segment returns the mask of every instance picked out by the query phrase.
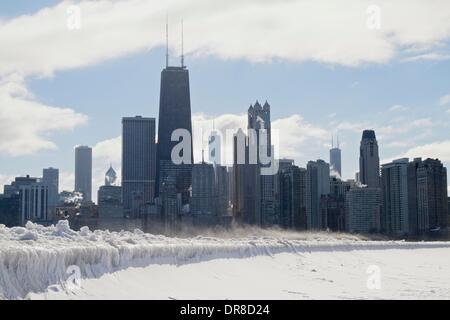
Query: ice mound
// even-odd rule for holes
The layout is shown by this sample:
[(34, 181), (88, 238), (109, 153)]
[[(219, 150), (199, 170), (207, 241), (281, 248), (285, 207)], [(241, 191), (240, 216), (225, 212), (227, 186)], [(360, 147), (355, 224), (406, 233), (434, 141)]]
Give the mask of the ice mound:
[(271, 255), (284, 252), (302, 253), (316, 251), (356, 250), (361, 249), (378, 249), (450, 247), (450, 244), (442, 242), (426, 243), (415, 243), (384, 241), (363, 241), (354, 236), (309, 233), (296, 239), (292, 237), (251, 236), (234, 238), (220, 238), (209, 236), (199, 236), (192, 238), (172, 238), (159, 235), (146, 234), (139, 230), (128, 232), (91, 231), (85, 226), (78, 232), (71, 229), (67, 221), (61, 221), (54, 226), (46, 227), (28, 222), (25, 227), (6, 228), (0, 224), (0, 298), (14, 299), (26, 297), (29, 292), (42, 292), (51, 286), (64, 284), (68, 277), (67, 271), (69, 267), (77, 266), (83, 278), (97, 278), (104, 274), (132, 267), (144, 267), (153, 264), (181, 264), (221, 258), (242, 258), (260, 255)]

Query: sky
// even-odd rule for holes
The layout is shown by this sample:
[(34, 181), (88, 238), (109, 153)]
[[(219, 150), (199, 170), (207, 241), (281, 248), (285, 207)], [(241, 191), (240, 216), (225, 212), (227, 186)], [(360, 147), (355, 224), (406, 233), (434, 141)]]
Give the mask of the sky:
[(0, 186), (20, 175), (40, 176), (44, 167), (60, 168), (60, 189), (72, 190), (74, 182), (74, 146), (87, 145), (94, 147), (94, 195), (111, 163), (120, 174), (121, 140), (121, 117), (138, 115), (158, 118), (160, 74), (165, 65), (165, 22), (169, 16), (170, 65), (180, 65), (181, 20), (184, 21), (184, 46), (190, 78), (196, 161), (201, 160), (202, 141), (199, 132), (211, 128), (213, 121), (218, 130), (246, 127), (246, 112), (251, 103), (268, 101), (271, 106), (272, 125), (279, 138), (276, 144), (280, 157), (293, 158), (298, 166), (305, 166), (308, 160), (324, 159), (328, 161), (332, 135), (339, 137), (341, 143), (343, 179), (353, 178), (358, 169), (359, 143), (363, 129), (374, 129), (377, 135), (382, 163), (404, 157), (440, 158), (448, 168), (450, 160), (450, 2), (446, 0), (347, 0), (345, 6), (335, 1), (277, 0), (218, 1), (204, 0), (100, 0), (96, 1), (17, 0), (0, 2)]

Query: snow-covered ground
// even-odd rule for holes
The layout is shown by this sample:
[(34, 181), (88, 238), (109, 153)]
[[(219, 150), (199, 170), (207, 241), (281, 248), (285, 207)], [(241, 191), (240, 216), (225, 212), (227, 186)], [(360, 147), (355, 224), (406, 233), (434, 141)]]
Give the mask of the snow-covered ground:
[[(91, 232), (85, 227), (79, 232), (72, 231), (64, 221), (55, 226), (47, 228), (29, 223), (26, 228), (7, 228), (0, 226), (0, 298), (59, 299), (301, 299), (408, 298), (450, 298), (450, 243), (440, 242), (411, 243), (386, 241), (367, 241), (350, 235), (316, 234), (301, 234), (277, 232), (253, 236), (227, 237), (199, 237), (184, 239), (145, 234), (139, 231), (115, 233), (100, 231)], [(81, 280), (76, 276), (78, 269), (81, 274)]]

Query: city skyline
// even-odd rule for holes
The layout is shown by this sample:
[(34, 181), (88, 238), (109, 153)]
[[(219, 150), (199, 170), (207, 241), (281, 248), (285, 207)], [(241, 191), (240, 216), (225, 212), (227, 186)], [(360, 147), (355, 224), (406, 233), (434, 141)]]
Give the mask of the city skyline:
[[(201, 161), (201, 148), (195, 135), (199, 127), (212, 127), (212, 118), (218, 130), (231, 123), (237, 128), (246, 126), (246, 106), (258, 99), (262, 104), (266, 98), (272, 105), (272, 127), (285, 129), (279, 156), (295, 159), (298, 166), (305, 167), (308, 161), (320, 158), (328, 161), (330, 134), (339, 134), (341, 141), (343, 179), (353, 178), (359, 166), (357, 156), (361, 130), (373, 129), (377, 132), (380, 148), (380, 163), (407, 156), (440, 158), (448, 168), (450, 158), (448, 154), (450, 117), (448, 113), (450, 88), (446, 82), (450, 65), (444, 54), (448, 46), (448, 34), (438, 35), (435, 31), (443, 21), (448, 8), (443, 1), (442, 13), (429, 13), (423, 18), (431, 21), (429, 32), (420, 39), (413, 38), (410, 46), (426, 43), (435, 44), (438, 38), (444, 45), (439, 50), (434, 47), (427, 52), (414, 53), (395, 46), (395, 53), (384, 59), (367, 59), (371, 56), (366, 51), (357, 57), (351, 56), (355, 65), (334, 58), (316, 59), (311, 55), (292, 57), (282, 54), (278, 56), (268, 49), (266, 53), (270, 59), (258, 59), (245, 52), (233, 57), (223, 57), (219, 51), (208, 54), (195, 54), (198, 44), (193, 36), (197, 23), (185, 15), (187, 62), (191, 71), (192, 102), (195, 162)], [(85, 64), (69, 65), (63, 60), (60, 65), (48, 65), (49, 70), (34, 69), (15, 60), (7, 67), (1, 66), (2, 107), (32, 114), (42, 106), (59, 106), (42, 113), (42, 124), (38, 127), (25, 118), (26, 139), (19, 135), (13, 139), (3, 138), (0, 145), (0, 185), (8, 183), (16, 176), (39, 176), (42, 169), (49, 166), (60, 168), (60, 190), (69, 189), (74, 183), (73, 149), (75, 145), (91, 145), (94, 151), (93, 186), (93, 198), (103, 181), (104, 173), (111, 163), (120, 170), (120, 120), (122, 116), (158, 117), (159, 83), (160, 70), (164, 63), (164, 30), (165, 14), (152, 13), (159, 18), (151, 35), (152, 43), (144, 49), (147, 42), (141, 34), (136, 35), (136, 44), (127, 54), (120, 53), (111, 57), (102, 55), (95, 61), (88, 57)], [(32, 4), (23, 3), (12, 9), (9, 4), (0, 4), (4, 20), (20, 26), (19, 14), (27, 14), (31, 23), (39, 10), (49, 5), (53, 17), (66, 13), (65, 8), (57, 5), (60, 1), (37, 1)], [(170, 26), (171, 64), (179, 64), (179, 14), (169, 15)], [(15, 50), (25, 45), (4, 36), (12, 30), (0, 25), (0, 38), (13, 45)], [(76, 35), (91, 26), (87, 22), (78, 30), (63, 30)], [(411, 15), (415, 15), (421, 4), (413, 3)], [(386, 28), (397, 30), (388, 19)], [(49, 121), (54, 118), (62, 123), (50, 125)], [(366, 18), (365, 6), (361, 12), (362, 18)], [(60, 29), (54, 27), (51, 32), (58, 34)], [(387, 42), (381, 26), (382, 40)], [(229, 38), (218, 38), (226, 44)], [(361, 34), (371, 35), (366, 29)], [(287, 48), (279, 44), (284, 53)]]
[(14, 0), (0, 3), (0, 300), (154, 300), (156, 305), (149, 313), (159, 312), (159, 300), (173, 301), (160, 309), (170, 317), (278, 317), (279, 301), (295, 310), (299, 300), (375, 300), (446, 299), (450, 298), (450, 180), (450, 0), (320, 0), (100, 0)]

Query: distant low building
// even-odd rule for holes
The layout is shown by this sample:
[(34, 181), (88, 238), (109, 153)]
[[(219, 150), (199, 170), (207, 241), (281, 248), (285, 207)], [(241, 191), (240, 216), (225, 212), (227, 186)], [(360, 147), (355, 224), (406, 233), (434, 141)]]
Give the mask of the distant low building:
[[(14, 181), (9, 185), (5, 185), (4, 189), (5, 193), (3, 196), (4, 203), (10, 202), (11, 209), (4, 208), (10, 217), (9, 221), (13, 221), (18, 225), (23, 225), (28, 221), (45, 224), (48, 224), (53, 217), (50, 215), (49, 204), (49, 186), (40, 178), (31, 177), (28, 175), (24, 177), (16, 177)], [(16, 217), (16, 202), (19, 198), (19, 218)]]

